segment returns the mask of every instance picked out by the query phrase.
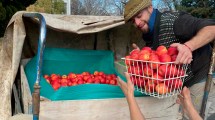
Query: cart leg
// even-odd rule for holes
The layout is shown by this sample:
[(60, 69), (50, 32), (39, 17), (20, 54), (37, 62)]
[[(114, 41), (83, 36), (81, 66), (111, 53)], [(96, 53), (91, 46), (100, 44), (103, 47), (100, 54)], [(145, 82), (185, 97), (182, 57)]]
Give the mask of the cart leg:
[(33, 120), (39, 120), (39, 116), (40, 104), (40, 86), (37, 84), (35, 84), (34, 87), (34, 92), (32, 96), (33, 100)]

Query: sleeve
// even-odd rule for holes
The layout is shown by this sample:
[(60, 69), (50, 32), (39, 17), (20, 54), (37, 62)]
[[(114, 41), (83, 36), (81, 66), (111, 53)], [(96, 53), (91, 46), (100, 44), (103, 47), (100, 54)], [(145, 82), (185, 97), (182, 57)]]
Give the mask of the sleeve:
[(191, 15), (184, 12), (181, 12), (178, 19), (176, 21), (175, 19), (174, 26), (174, 32), (177, 38), (178, 38), (184, 42), (185, 42), (190, 39), (197, 34), (198, 31), (204, 27), (208, 26), (215, 25), (215, 20), (211, 19), (206, 19), (198, 18), (191, 16)]

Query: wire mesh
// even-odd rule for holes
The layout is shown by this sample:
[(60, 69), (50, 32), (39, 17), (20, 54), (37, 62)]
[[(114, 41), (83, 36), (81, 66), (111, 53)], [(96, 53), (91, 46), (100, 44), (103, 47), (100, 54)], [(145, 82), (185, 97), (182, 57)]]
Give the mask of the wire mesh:
[(136, 90), (147, 95), (148, 95), (159, 98), (164, 98), (173, 96), (178, 94), (181, 92), (185, 77), (186, 77), (187, 64), (176, 64), (173, 62), (162, 62), (146, 61), (138, 60), (127, 58), (121, 58), (125, 60), (126, 68), (131, 80), (134, 85)]

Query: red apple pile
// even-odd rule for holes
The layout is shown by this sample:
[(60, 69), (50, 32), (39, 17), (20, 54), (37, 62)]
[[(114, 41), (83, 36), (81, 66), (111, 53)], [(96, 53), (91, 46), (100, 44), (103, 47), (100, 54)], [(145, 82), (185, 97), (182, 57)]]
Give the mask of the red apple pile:
[(143, 88), (148, 93), (153, 93), (155, 92), (159, 94), (164, 94), (169, 93), (182, 87), (183, 83), (182, 80), (185, 76), (185, 70), (182, 69), (182, 65), (178, 65), (174, 64), (174, 60), (175, 61), (178, 54), (178, 50), (174, 47), (170, 47), (168, 48), (162, 45), (155, 50), (153, 50), (149, 47), (144, 47), (140, 50), (135, 49), (131, 51), (129, 55), (125, 57), (125, 63), (127, 66), (127, 70), (129, 74), (130, 72), (131, 79), (135, 86), (138, 86), (138, 88)]
[(52, 85), (53, 89), (56, 90), (57, 90), (61, 87), (70, 86), (74, 86), (82, 84), (102, 84), (117, 85), (117, 80), (116, 82), (117, 76), (114, 74), (106, 74), (103, 72), (96, 71), (92, 74), (91, 74), (88, 72), (84, 72), (80, 74), (70, 73), (67, 75), (61, 75), (63, 76), (56, 74), (51, 74), (50, 76), (48, 75), (44, 75), (45, 80)]

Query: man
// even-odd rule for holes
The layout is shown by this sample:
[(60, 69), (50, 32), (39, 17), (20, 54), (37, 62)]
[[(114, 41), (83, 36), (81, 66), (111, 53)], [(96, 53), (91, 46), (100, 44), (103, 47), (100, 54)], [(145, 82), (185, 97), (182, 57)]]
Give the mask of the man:
[[(124, 16), (125, 22), (131, 22), (139, 29), (143, 32), (143, 39), (146, 43), (146, 46), (149, 46), (155, 49), (160, 45), (164, 45), (168, 47), (172, 46), (177, 48), (179, 52), (176, 59), (176, 63), (181, 64), (189, 64), (187, 72), (188, 76), (185, 80), (185, 84), (183, 85), (190, 87), (192, 100), (194, 104), (198, 111), (200, 111), (204, 89), (206, 78), (207, 80), (207, 74), (209, 69), (210, 59), (212, 51), (209, 43), (215, 39), (215, 20), (204, 19), (196, 18), (184, 12), (166, 12), (162, 13), (152, 7), (151, 0), (130, 0), (125, 6)], [(215, 91), (213, 87), (210, 93), (215, 95)], [(215, 108), (215, 103), (211, 100), (213, 108)]]

